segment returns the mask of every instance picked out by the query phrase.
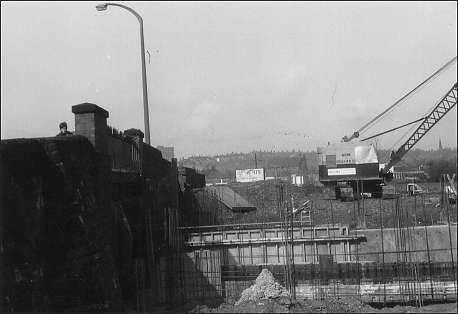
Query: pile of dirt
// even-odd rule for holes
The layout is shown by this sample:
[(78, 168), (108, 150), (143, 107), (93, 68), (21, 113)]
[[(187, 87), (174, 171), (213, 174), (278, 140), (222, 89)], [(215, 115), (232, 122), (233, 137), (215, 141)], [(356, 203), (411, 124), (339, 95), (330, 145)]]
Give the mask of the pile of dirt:
[(257, 302), (261, 300), (270, 299), (285, 298), (290, 300), (290, 295), (288, 291), (276, 281), (274, 277), (271, 272), (267, 269), (263, 269), (257, 278), (254, 285), (248, 288), (243, 291), (239, 300), (235, 303), (235, 307), (236, 306), (249, 302)]
[(283, 305), (272, 299), (265, 299), (257, 302), (249, 301), (242, 304), (236, 306), (231, 304), (224, 303), (217, 308), (210, 308), (205, 305), (201, 305), (197, 306), (191, 311), (188, 313), (290, 313), (289, 307), (287, 305)]
[(222, 303), (218, 308), (211, 309), (204, 305), (197, 306), (189, 313), (288, 313), (291, 302), (291, 297), (288, 291), (276, 281), (272, 273), (267, 269), (263, 269), (256, 279), (254, 284), (243, 291), (239, 300), (233, 304)]
[(299, 300), (293, 303), (285, 302), (287, 298), (278, 298), (274, 299), (261, 299), (256, 302), (252, 301), (245, 301), (239, 305), (223, 304), (216, 308), (210, 308), (204, 305), (202, 306), (196, 306), (190, 313), (378, 313), (383, 311), (375, 309), (363, 303), (358, 298), (327, 298), (324, 300)]
[(225, 303), (216, 308), (212, 309), (205, 305), (197, 306), (190, 313), (348, 313), (377, 312), (377, 311), (357, 298), (345, 297), (346, 298), (328, 297), (324, 300), (300, 300), (292, 303), (290, 294), (285, 288), (277, 282), (271, 272), (267, 269), (263, 269), (253, 285), (243, 291), (239, 300), (233, 304), (229, 304)]

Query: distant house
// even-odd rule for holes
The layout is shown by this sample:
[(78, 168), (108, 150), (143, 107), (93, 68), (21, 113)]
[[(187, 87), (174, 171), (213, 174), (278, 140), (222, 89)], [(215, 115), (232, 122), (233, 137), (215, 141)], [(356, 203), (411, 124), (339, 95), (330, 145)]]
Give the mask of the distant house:
[(393, 175), (394, 179), (402, 181), (407, 180), (427, 180), (428, 178), (428, 174), (423, 170), (421, 169), (424, 167), (419, 167), (419, 169), (414, 169), (406, 167), (394, 167), (394, 170)]

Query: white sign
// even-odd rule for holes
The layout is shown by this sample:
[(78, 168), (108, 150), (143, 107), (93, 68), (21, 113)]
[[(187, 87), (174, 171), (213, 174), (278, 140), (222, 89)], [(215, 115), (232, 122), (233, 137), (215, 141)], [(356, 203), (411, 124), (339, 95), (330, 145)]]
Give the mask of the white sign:
[(332, 176), (349, 175), (356, 175), (356, 168), (337, 168), (335, 169), (328, 169), (328, 176)]
[(299, 186), (302, 186), (304, 183), (304, 177), (302, 176), (297, 175), (293, 174), (292, 176), (291, 174), (292, 180), (292, 184)]
[(259, 168), (257, 169), (252, 169), (236, 170), (236, 182), (253, 182), (265, 180), (265, 175), (264, 170), (263, 168)]

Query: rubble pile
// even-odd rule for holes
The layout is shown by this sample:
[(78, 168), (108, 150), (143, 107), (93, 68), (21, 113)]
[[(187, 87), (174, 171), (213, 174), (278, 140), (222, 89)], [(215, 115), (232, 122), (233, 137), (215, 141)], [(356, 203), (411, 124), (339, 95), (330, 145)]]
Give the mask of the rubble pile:
[(267, 269), (263, 269), (256, 279), (254, 284), (243, 291), (238, 301), (233, 304), (224, 303), (217, 308), (211, 309), (206, 306), (197, 306), (189, 313), (288, 313), (291, 302), (291, 297), (288, 291), (281, 285), (277, 282), (271, 272)]
[(216, 308), (210, 308), (205, 305), (196, 306), (190, 313), (286, 313), (353, 313), (376, 312), (377, 311), (357, 298), (349, 297), (327, 297), (323, 300), (307, 300), (303, 299), (292, 303), (290, 294), (285, 288), (277, 282), (271, 272), (264, 268), (253, 285), (243, 291), (239, 300), (234, 304), (229, 304), (225, 303)]
[(257, 302), (264, 299), (274, 299), (283, 297), (289, 299), (290, 295), (288, 291), (276, 281), (271, 272), (267, 269), (263, 269), (260, 274), (257, 278), (254, 285), (248, 288), (243, 291), (239, 300), (235, 304), (235, 306), (251, 301), (253, 302)]

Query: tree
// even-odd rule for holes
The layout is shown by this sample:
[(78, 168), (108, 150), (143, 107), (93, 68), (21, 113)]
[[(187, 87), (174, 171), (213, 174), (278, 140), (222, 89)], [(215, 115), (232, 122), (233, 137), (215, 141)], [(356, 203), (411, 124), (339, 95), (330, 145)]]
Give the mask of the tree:
[(427, 161), (426, 165), (426, 169), (425, 171), (433, 182), (439, 182), (442, 174), (449, 174), (456, 173), (457, 171), (457, 160), (456, 158), (452, 158), (446, 159), (442, 158), (440, 159)]

